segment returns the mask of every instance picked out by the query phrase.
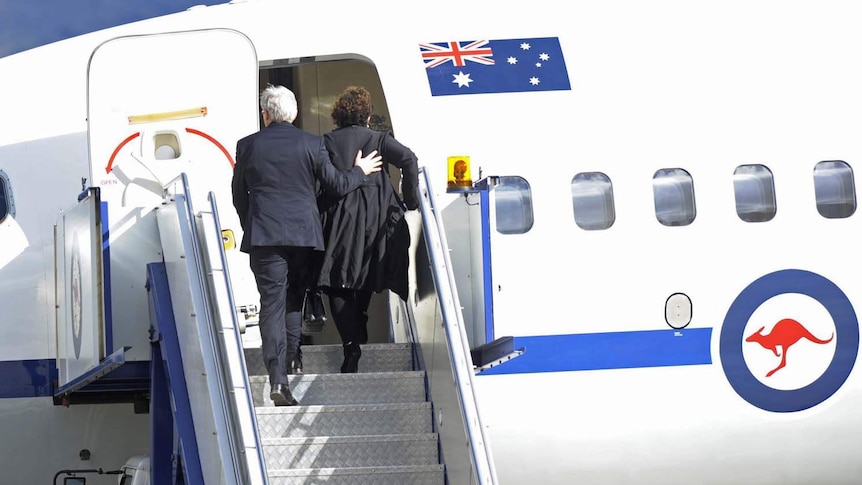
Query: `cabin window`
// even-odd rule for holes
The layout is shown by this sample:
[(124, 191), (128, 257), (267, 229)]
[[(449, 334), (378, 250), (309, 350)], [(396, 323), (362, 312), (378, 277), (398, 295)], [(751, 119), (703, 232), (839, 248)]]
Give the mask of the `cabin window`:
[(533, 224), (533, 215), (531, 191), (528, 182), (520, 176), (502, 176), (497, 178), (497, 184), (494, 188), (496, 230), (503, 234), (521, 234), (530, 230)]
[(12, 198), (11, 184), (7, 175), (4, 171), (0, 170), (0, 222), (4, 221), (8, 215), (15, 216), (15, 209), (14, 202)]
[(776, 213), (776, 202), (773, 173), (765, 166), (757, 164), (753, 165), (743, 165), (736, 168), (733, 177), (733, 182), (737, 216), (745, 222), (765, 222), (773, 219)]
[(585, 230), (601, 230), (609, 228), (614, 224), (615, 214), (612, 184), (608, 176), (599, 172), (587, 172), (576, 174), (571, 183), (574, 218), (578, 227)]
[(653, 191), (656, 217), (660, 223), (666, 226), (684, 226), (692, 223), (696, 215), (693, 180), (688, 172), (679, 168), (669, 168), (656, 171), (653, 178)]
[(828, 218), (847, 218), (855, 212), (856, 206), (855, 186), (852, 169), (848, 164), (842, 161), (823, 161), (816, 164), (814, 168), (814, 184), (817, 209), (821, 216)]
[(175, 132), (162, 132), (154, 135), (153, 143), (154, 147), (154, 158), (157, 160), (171, 160), (179, 158), (181, 155), (181, 149), (179, 140)]

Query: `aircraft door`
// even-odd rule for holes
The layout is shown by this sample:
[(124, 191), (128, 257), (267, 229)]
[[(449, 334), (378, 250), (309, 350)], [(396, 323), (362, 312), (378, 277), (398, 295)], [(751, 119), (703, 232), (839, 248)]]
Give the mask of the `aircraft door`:
[[(254, 46), (246, 36), (234, 30), (214, 29), (121, 37), (104, 42), (93, 52), (88, 71), (88, 113), (91, 184), (100, 188), (106, 211), (108, 242), (105, 247), (107, 325), (109, 329), (108, 349), (132, 346), (126, 357), (132, 360), (149, 360), (147, 302), (145, 264), (162, 259), (158, 231), (153, 210), (161, 205), (164, 187), (185, 172), (188, 177), (193, 207), (197, 210), (208, 208), (207, 195), (214, 191), (223, 228), (233, 230), (233, 241), (240, 241), (242, 236), (236, 211), (232, 205), (231, 186), (236, 141), (258, 130), (258, 63)], [(237, 306), (257, 305), (258, 297), (246, 256), (236, 248), (227, 251)]]

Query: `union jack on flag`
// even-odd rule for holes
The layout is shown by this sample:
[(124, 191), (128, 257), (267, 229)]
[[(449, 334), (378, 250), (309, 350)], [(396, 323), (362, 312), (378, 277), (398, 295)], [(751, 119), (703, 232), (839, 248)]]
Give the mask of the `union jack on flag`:
[(458, 42), (420, 44), (420, 48), (422, 52), (422, 57), (425, 61), (426, 70), (432, 68), (451, 60), (454, 66), (464, 66), (467, 60), (481, 64), (492, 65), (496, 62), (490, 58), (493, 54), (492, 50), (486, 46), (489, 42), (488, 40), (479, 40), (462, 45)]
[(563, 90), (571, 89), (562, 49), (558, 37), (513, 39), (419, 43), (421, 57), (427, 74), (432, 96), (468, 94)]

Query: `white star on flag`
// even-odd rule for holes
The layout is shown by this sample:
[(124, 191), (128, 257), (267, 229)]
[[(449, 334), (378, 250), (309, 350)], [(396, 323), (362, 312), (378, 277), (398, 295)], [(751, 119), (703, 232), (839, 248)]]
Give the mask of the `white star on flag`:
[(469, 87), (469, 83), (474, 81), (469, 76), (469, 74), (464, 74), (461, 70), (457, 75), (453, 75), (454, 78), (452, 82), (457, 83), (459, 88), (464, 86)]

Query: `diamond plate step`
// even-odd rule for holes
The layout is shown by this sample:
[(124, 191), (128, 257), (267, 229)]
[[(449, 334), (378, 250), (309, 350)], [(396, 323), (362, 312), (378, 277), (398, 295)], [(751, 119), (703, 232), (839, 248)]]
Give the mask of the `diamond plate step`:
[[(288, 376), (290, 389), (293, 395), (299, 402), (301, 406), (324, 405), (339, 405), (426, 402), (424, 371), (411, 371), (409, 372), (394, 372), (343, 374), (308, 374)], [(270, 387), (267, 376), (249, 376), (254, 407), (274, 406), (269, 397)]]
[(260, 438), (300, 438), (318, 436), (342, 436), (404, 434), (426, 434), (432, 432), (432, 410), (430, 402), (405, 403), (278, 407), (262, 407), (256, 408)]
[(438, 437), (436, 433), (411, 435), (384, 435), (298, 438), (271, 438), (262, 440), (262, 449), (267, 469), (325, 468), (402, 466), (407, 465), (432, 465), (439, 464), (438, 447)]
[(268, 484), (273, 485), (305, 485), (312, 484), (345, 485), (444, 485), (445, 481), (443, 465), (404, 466), (359, 468), (326, 468), (304, 469), (281, 469), (268, 471)]
[(259, 348), (245, 348), (245, 355), (263, 455), (267, 466), (268, 484), (273, 485), (325, 484), (330, 485), (446, 485), (446, 470), (439, 457), (439, 437), (434, 431), (432, 403), (427, 400), (424, 371), (412, 371), (413, 356), (411, 344), (363, 344), (358, 374), (339, 374), (343, 355), (341, 345), (303, 345), (304, 374), (288, 376), (291, 392), (300, 402), (299, 406), (275, 407), (269, 397), (270, 386)]
[[(413, 371), (411, 345), (407, 343), (387, 343), (385, 344), (366, 344), (361, 346), (362, 355), (359, 361), (359, 373), (382, 372)], [(304, 373), (311, 374), (339, 373), (343, 358), (342, 346), (338, 344), (327, 344), (323, 345), (302, 345), (303, 363)], [(261, 349), (257, 348), (245, 348), (245, 357), (247, 369), (250, 376), (260, 375), (264, 376), (268, 375), (262, 358)]]

